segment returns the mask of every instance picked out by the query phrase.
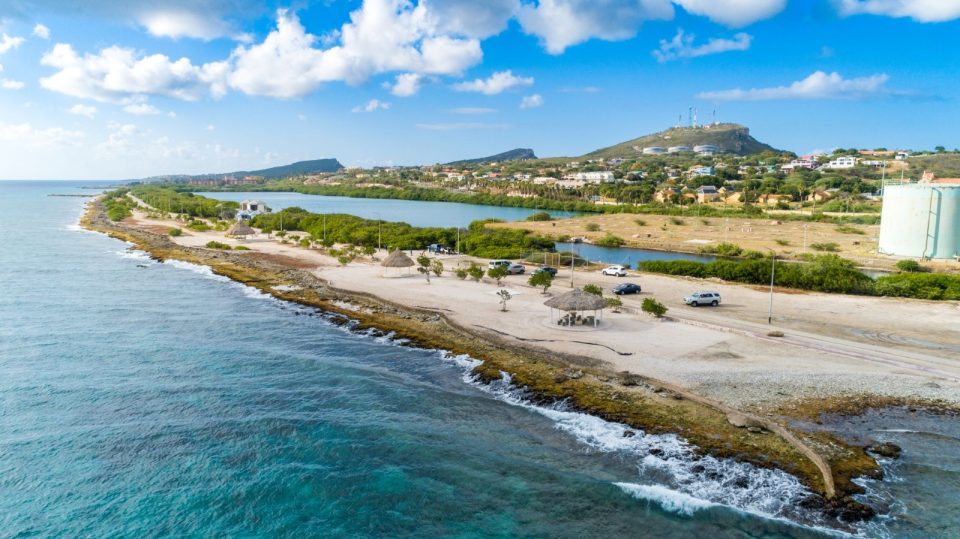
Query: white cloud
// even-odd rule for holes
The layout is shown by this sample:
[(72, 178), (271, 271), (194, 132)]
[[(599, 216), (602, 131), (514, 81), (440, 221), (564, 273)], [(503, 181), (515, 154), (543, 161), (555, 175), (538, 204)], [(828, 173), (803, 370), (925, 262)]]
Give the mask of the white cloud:
[(133, 115), (156, 115), (161, 114), (161, 111), (152, 105), (145, 103), (131, 103), (123, 108), (124, 111)]
[(706, 16), (713, 21), (731, 27), (741, 27), (772, 17), (785, 9), (787, 0), (673, 0), (691, 14)]
[(24, 38), (20, 37), (12, 37), (5, 33), (2, 34), (2, 39), (0, 39), (0, 55), (4, 54), (19, 47), (25, 40)]
[(523, 97), (521, 101), (520, 107), (521, 109), (536, 108), (542, 106), (544, 102), (543, 97), (539, 94), (535, 94)]
[(427, 13), (431, 23), (435, 24), (440, 32), (481, 39), (498, 34), (505, 29), (510, 19), (514, 17), (519, 8), (519, 0), (421, 0), (427, 8)]
[(215, 16), (199, 13), (185, 9), (173, 9), (171, 10), (149, 11), (140, 16), (139, 21), (147, 30), (151, 34), (158, 37), (178, 38), (185, 37), (199, 39), (206, 41), (229, 35), (230, 31), (229, 25)]
[(708, 100), (731, 101), (751, 101), (801, 99), (807, 100), (818, 99), (856, 99), (888, 93), (884, 86), (889, 79), (885, 73), (864, 77), (846, 79), (836, 72), (828, 73), (817, 71), (804, 79), (785, 86), (744, 90), (739, 88), (730, 90), (705, 92), (700, 93), (697, 97)]
[(716, 38), (711, 38), (703, 45), (694, 45), (695, 38), (693, 34), (685, 35), (682, 29), (678, 29), (677, 34), (670, 40), (660, 40), (660, 47), (652, 53), (657, 59), (661, 63), (681, 58), (692, 58), (731, 51), (744, 51), (749, 49), (753, 37), (745, 33), (738, 33), (732, 39)]
[(197, 100), (208, 92), (218, 97), (225, 90), (223, 81), (226, 66), (218, 62), (195, 67), (187, 57), (174, 61), (162, 54), (140, 56), (131, 49), (114, 46), (103, 49), (98, 53), (79, 56), (69, 44), (59, 43), (41, 58), (41, 64), (58, 69), (56, 73), (41, 79), (41, 85), (46, 89), (71, 96), (102, 101), (119, 101), (140, 95), (163, 95), (185, 100)]
[(497, 112), (497, 110), (493, 108), (475, 107), (459, 107), (449, 110), (455, 114), (473, 115), (482, 114), (488, 114)]
[(401, 97), (405, 97), (415, 95), (419, 90), (422, 83), (423, 75), (415, 73), (405, 73), (396, 76), (395, 83), (391, 86), (390, 90), (393, 95)]
[(78, 131), (70, 131), (61, 127), (37, 128), (28, 123), (16, 124), (0, 123), (0, 140), (9, 142), (22, 143), (31, 146), (77, 146), (84, 134)]
[(514, 87), (523, 86), (532, 86), (535, 80), (531, 77), (520, 77), (514, 76), (511, 70), (496, 72), (487, 79), (476, 79), (472, 81), (466, 81), (454, 84), (453, 88), (458, 91), (469, 92), (478, 92), (487, 95), (495, 95)]
[(426, 3), (415, 6), (403, 0), (366, 0), (360, 8), (351, 13), (351, 21), (343, 25), (337, 34), (340, 43), (325, 49), (316, 48), (317, 36), (307, 33), (296, 16), (285, 10), (278, 11), (277, 27), (260, 44), (239, 48), (230, 56), (234, 67), (229, 80), (231, 86), (246, 93), (284, 98), (300, 97), (311, 92), (324, 82), (343, 81), (353, 84), (361, 83), (374, 74), (395, 71), (422, 74), (455, 75), (476, 64), (483, 58), (478, 40), (438, 34), (436, 25), (428, 15)]
[(880, 15), (900, 18), (907, 17), (919, 22), (943, 22), (960, 18), (960, 1), (956, 0), (836, 0), (840, 14), (846, 16), (864, 14)]
[(32, 31), (32, 35), (39, 38), (44, 39), (49, 39), (50, 35), (50, 29), (43, 24), (37, 23), (34, 27)]
[(371, 99), (365, 105), (361, 106), (357, 106), (352, 109), (352, 112), (356, 113), (359, 112), (374, 112), (378, 110), (386, 110), (390, 108), (391, 104), (386, 102), (383, 102), (377, 99)]
[(93, 119), (97, 111), (97, 108), (93, 106), (81, 104), (77, 104), (66, 110), (68, 113), (76, 115), (84, 116), (88, 118)]
[(497, 129), (503, 129), (510, 126), (506, 124), (472, 123), (419, 123), (415, 126), (420, 129), (444, 131), (455, 130)]
[(2, 79), (0, 82), (0, 88), (8, 90), (17, 90), (21, 89), (25, 86), (25, 82), (15, 80), (7, 79)]
[(518, 19), (525, 33), (539, 36), (549, 54), (559, 54), (569, 47), (595, 38), (610, 41), (629, 39), (636, 34), (643, 21), (650, 20), (670, 20), (675, 15), (671, 0), (540, 0), (535, 4), (523, 4), (519, 10)]

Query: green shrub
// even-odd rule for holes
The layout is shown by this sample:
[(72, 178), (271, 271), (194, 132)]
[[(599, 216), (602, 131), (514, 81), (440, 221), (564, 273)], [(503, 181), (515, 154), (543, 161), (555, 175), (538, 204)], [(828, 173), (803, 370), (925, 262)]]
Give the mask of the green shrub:
[(835, 252), (839, 251), (839, 245), (834, 242), (827, 242), (823, 243), (815, 243), (811, 244), (811, 248), (817, 251), (826, 252)]
[(198, 232), (203, 232), (208, 231), (212, 228), (208, 224), (202, 221), (192, 220), (188, 222), (187, 226), (190, 230)]
[(598, 246), (605, 247), (615, 248), (620, 247), (626, 243), (624, 239), (610, 233), (607, 233), (605, 236), (595, 241), (594, 244)]
[(780, 239), (776, 239), (775, 241), (778, 245), (783, 246), (788, 246), (792, 243), (788, 240)]
[(646, 226), (647, 222), (647, 221), (638, 218), (633, 221), (639, 226)]
[(740, 246), (730, 243), (721, 243), (715, 246), (706, 246), (701, 249), (701, 252), (708, 254), (716, 254), (721, 256), (736, 257), (742, 254), (743, 250)]
[(170, 228), (168, 232), (169, 236), (175, 237), (183, 235), (182, 234), (182, 230), (179, 228)]
[(686, 224), (685, 220), (676, 217), (672, 217), (671, 219), (670, 217), (670, 222), (675, 225), (680, 226), (686, 225)]
[(593, 284), (588, 284), (582, 287), (582, 289), (584, 292), (598, 296), (602, 296), (603, 292), (602, 288), (597, 285)]
[(216, 241), (210, 240), (206, 245), (207, 248), (225, 250), (231, 250), (232, 248), (230, 245)]
[(863, 235), (866, 233), (861, 229), (847, 225), (842, 225), (835, 228), (836, 231), (840, 233), (849, 234)]
[(241, 245), (239, 246), (233, 247), (233, 250), (238, 251), (248, 251), (252, 250), (248, 247)]
[(701, 223), (705, 226), (711, 226), (712, 224), (710, 220), (706, 219), (701, 219)]
[(935, 273), (901, 273), (892, 275), (879, 277), (876, 281), (875, 288), (876, 294), (881, 296), (904, 297), (932, 300), (960, 300), (960, 275), (955, 275)]
[(585, 226), (585, 230), (591, 232), (596, 232), (601, 230), (601, 228), (599, 224), (595, 223), (587, 223)]
[(552, 221), (553, 219), (549, 213), (541, 211), (542, 212), (537, 212), (530, 215), (525, 219), (528, 221)]
[(468, 272), (466, 268), (457, 268), (454, 272), (457, 277), (462, 280), (465, 280), (468, 275)]
[(542, 293), (546, 293), (547, 289), (552, 285), (553, 277), (550, 273), (543, 271), (533, 273), (528, 280), (528, 284), (533, 287), (542, 287)]
[(623, 305), (622, 299), (615, 297), (607, 297), (605, 299), (607, 307), (613, 310), (618, 312)]
[(903, 272), (909, 272), (913, 273), (922, 271), (922, 268), (918, 262), (914, 260), (899, 260), (895, 265), (897, 269)]
[(500, 286), (502, 279), (509, 275), (509, 271), (507, 267), (503, 265), (498, 265), (488, 270), (487, 274), (490, 278), (495, 280), (498, 286)]
[(444, 270), (444, 265), (441, 260), (434, 259), (430, 266), (430, 271), (432, 271), (436, 277), (440, 277)]
[(307, 238), (302, 238), (304, 239), (300, 239), (299, 243), (300, 247), (307, 248), (309, 248), (311, 244), (311, 240)]
[(664, 316), (668, 310), (666, 306), (652, 298), (645, 298), (641, 305), (641, 309), (643, 312), (651, 314), (658, 318), (660, 318)]
[(475, 263), (471, 263), (470, 267), (467, 270), (469, 277), (476, 282), (480, 281), (484, 274), (484, 271), (482, 267)]

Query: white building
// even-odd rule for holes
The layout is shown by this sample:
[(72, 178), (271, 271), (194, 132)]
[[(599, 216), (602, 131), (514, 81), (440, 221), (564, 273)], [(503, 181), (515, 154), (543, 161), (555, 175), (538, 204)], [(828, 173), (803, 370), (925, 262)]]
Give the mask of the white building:
[(271, 211), (262, 201), (256, 200), (244, 200), (239, 203), (239, 208), (236, 215), (237, 221), (245, 221), (263, 213), (268, 213)]
[(850, 169), (855, 167), (857, 163), (857, 158), (852, 156), (842, 156), (830, 161), (821, 168), (828, 169)]
[(556, 183), (558, 180), (552, 177), (539, 176), (532, 179), (532, 183), (539, 185), (544, 185)]
[(612, 171), (593, 171), (591, 172), (579, 172), (573, 175), (573, 180), (583, 181), (591, 183), (614, 183), (616, 180)]

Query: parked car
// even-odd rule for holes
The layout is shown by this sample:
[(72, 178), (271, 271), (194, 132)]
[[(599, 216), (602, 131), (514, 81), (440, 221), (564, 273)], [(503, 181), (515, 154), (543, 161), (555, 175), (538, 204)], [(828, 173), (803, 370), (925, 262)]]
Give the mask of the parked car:
[(685, 304), (695, 307), (705, 305), (718, 306), (721, 301), (721, 297), (718, 292), (700, 291), (683, 298)]
[(542, 266), (534, 271), (533, 274), (544, 273), (549, 273), (552, 277), (556, 277), (558, 271), (556, 268), (549, 266)]
[(431, 244), (427, 248), (428, 252), (440, 254), (454, 254), (454, 250), (444, 245), (436, 244)]
[(525, 268), (522, 264), (516, 263), (510, 263), (507, 267), (509, 274), (521, 274), (525, 273)]
[(622, 283), (612, 288), (612, 292), (617, 295), (636, 294), (641, 293), (641, 286), (637, 284), (633, 283)]
[(627, 272), (625, 267), (620, 265), (614, 265), (603, 269), (601, 273), (604, 275), (608, 275), (622, 277), (626, 276)]
[(504, 260), (491, 260), (488, 264), (488, 269), (493, 269), (499, 266), (503, 266), (508, 267), (513, 263), (508, 260)]

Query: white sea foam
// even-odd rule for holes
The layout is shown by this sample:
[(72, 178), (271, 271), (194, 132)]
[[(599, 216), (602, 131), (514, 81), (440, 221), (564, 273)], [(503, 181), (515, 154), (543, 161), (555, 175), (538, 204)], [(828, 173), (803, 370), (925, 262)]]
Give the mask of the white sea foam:
[(139, 261), (143, 262), (154, 263), (155, 261), (151, 258), (149, 254), (143, 251), (138, 250), (134, 249), (127, 249), (119, 251), (114, 251), (113, 253), (122, 258), (130, 259)]
[(700, 499), (681, 492), (675, 491), (660, 485), (647, 485), (619, 482), (614, 484), (630, 495), (636, 498), (656, 503), (667, 511), (690, 516), (697, 511), (721, 506), (718, 504)]

